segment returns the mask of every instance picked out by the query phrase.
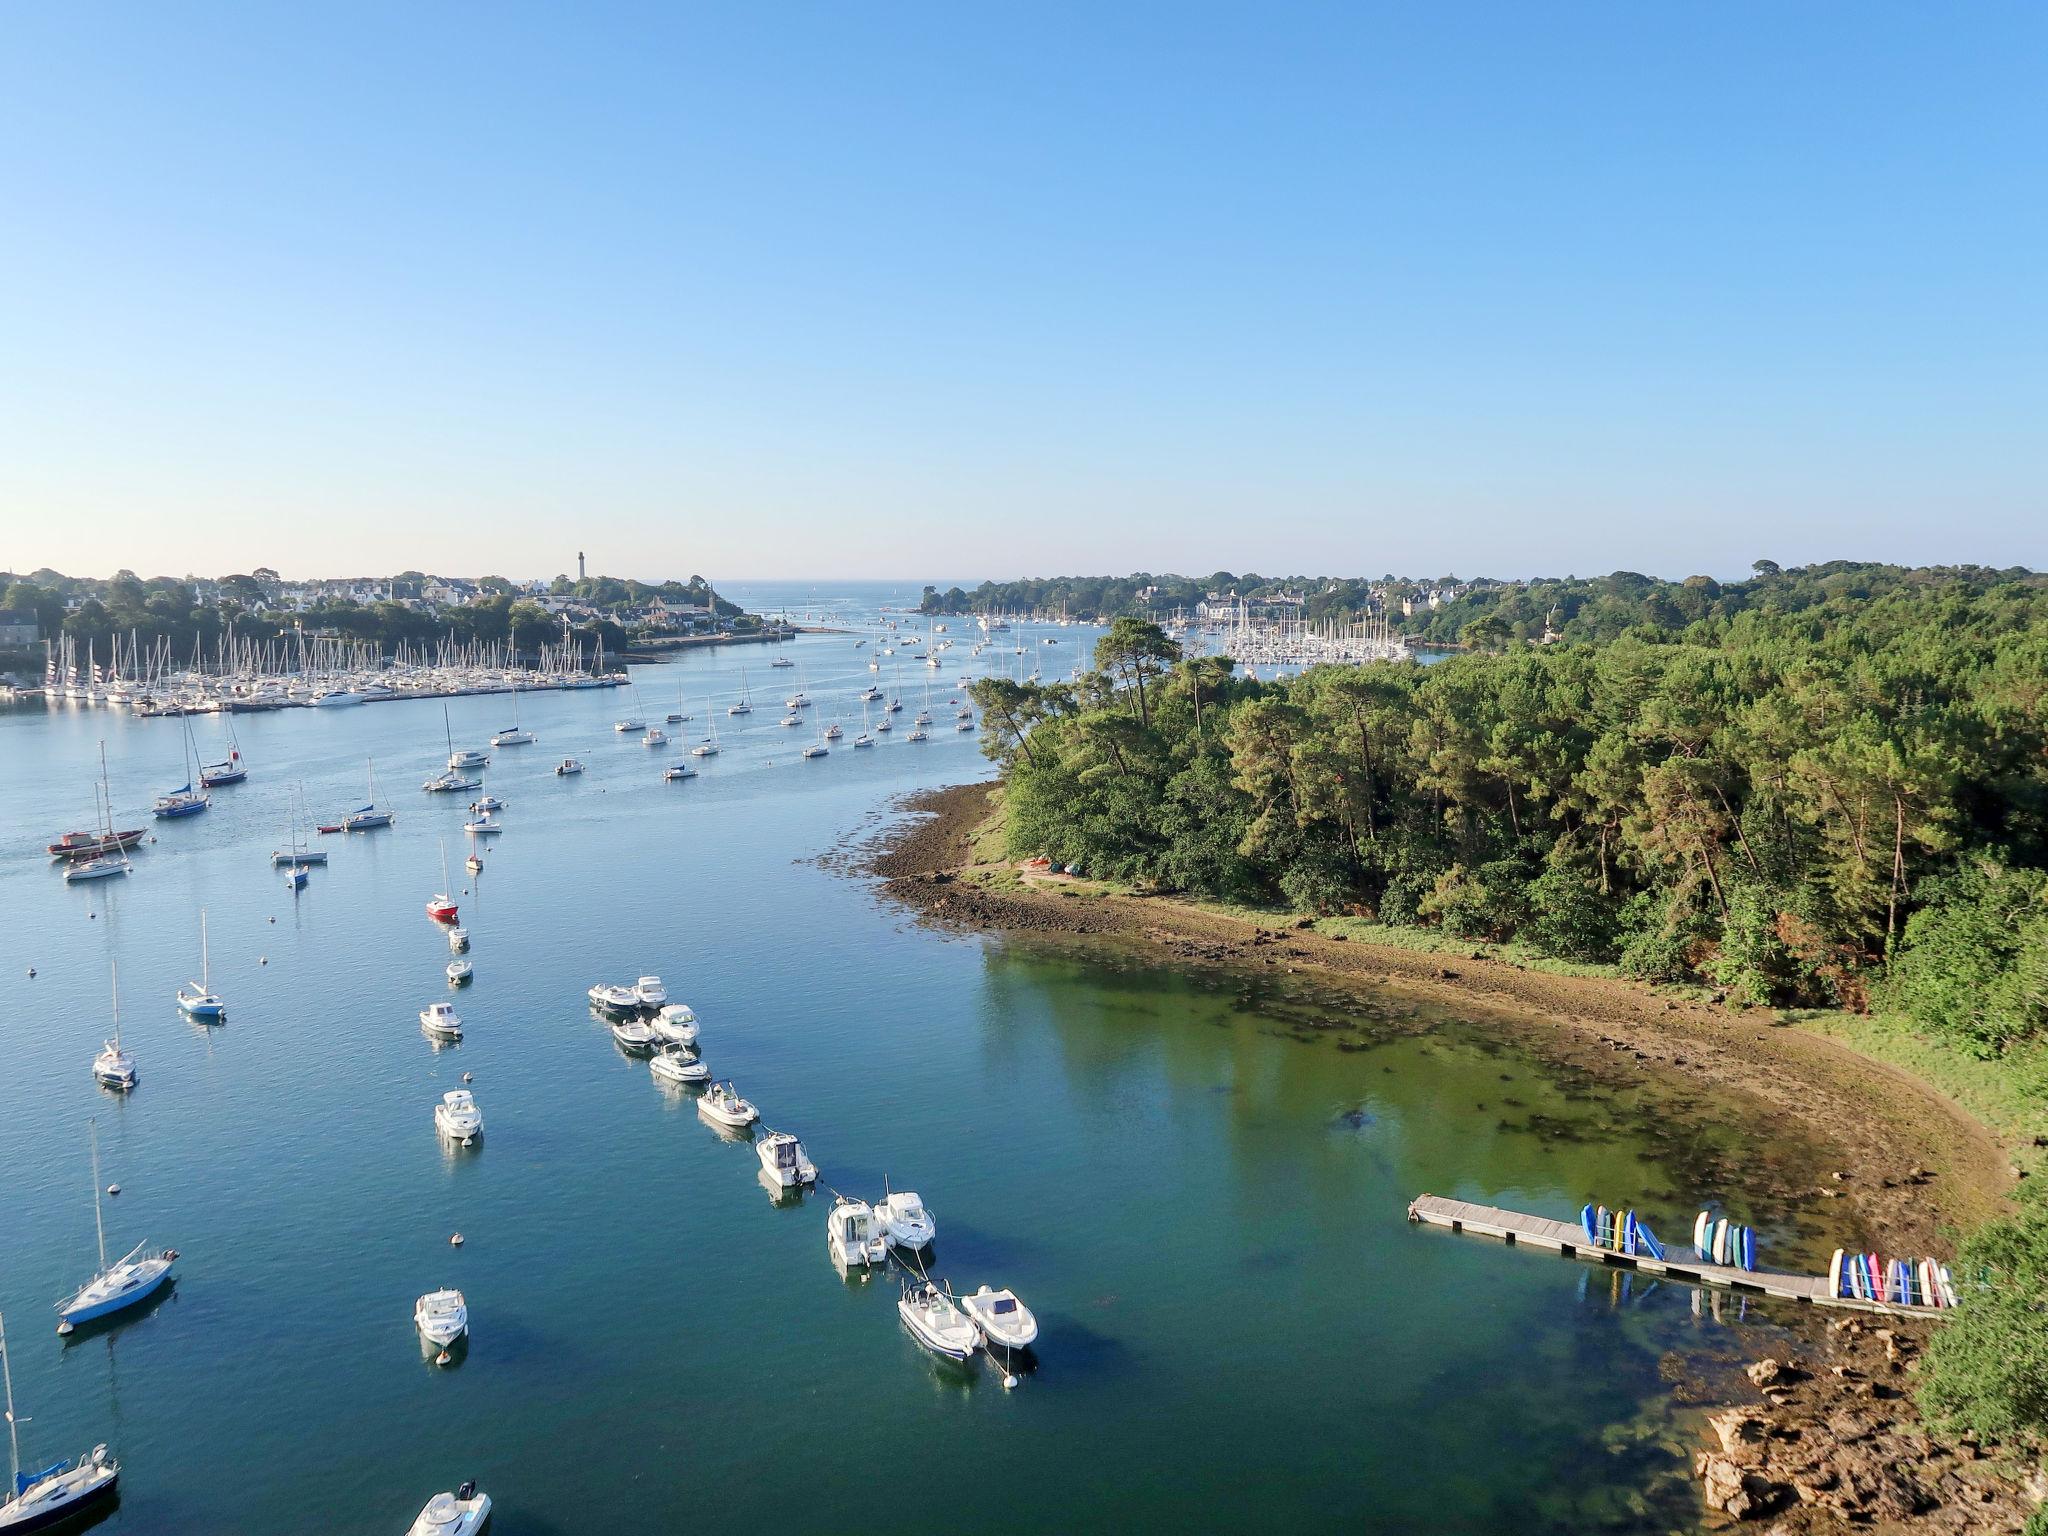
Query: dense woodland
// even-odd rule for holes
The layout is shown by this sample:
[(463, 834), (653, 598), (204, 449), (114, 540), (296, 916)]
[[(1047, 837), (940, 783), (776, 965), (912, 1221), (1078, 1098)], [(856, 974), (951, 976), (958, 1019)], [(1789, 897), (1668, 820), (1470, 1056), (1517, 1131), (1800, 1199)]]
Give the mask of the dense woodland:
[(1163, 631), (1139, 619), (1118, 620), (1079, 685), (976, 684), (989, 750), (1005, 764), (1011, 846), (1124, 880), (1220, 899), (1439, 927), (1471, 939), (1516, 940), (1560, 959), (1614, 963), (1633, 977), (1708, 982), (1741, 1003), (1898, 1008), (1983, 1054), (2048, 1030), (2048, 594), (2037, 584), (1954, 578), (1788, 608), (1755, 607), (1676, 628), (1638, 625), (1603, 643), (1501, 646), (1436, 662), (1323, 668), (1281, 683), (1243, 680), (1221, 659), (1185, 660)]
[[(1726, 619), (1747, 611), (1801, 612), (1827, 603), (1871, 598), (1889, 591), (1940, 589), (1959, 583), (1982, 587), (2005, 583), (2048, 585), (2048, 579), (2023, 569), (1996, 571), (1973, 567), (1919, 569), (1858, 562), (1836, 562), (1795, 569), (1760, 560), (1747, 580), (1724, 583), (1699, 575), (1671, 581), (1622, 570), (1605, 576), (1502, 581), (1484, 577), (1274, 578), (1221, 571), (1199, 578), (1138, 573), (1125, 577), (1066, 577), (983, 584), (972, 591), (927, 589), (921, 606), (926, 613), (1042, 613), (1104, 622), (1119, 616), (1163, 619), (1177, 612), (1191, 613), (1207, 594), (1233, 594), (1254, 602), (1283, 594), (1299, 595), (1309, 621), (1349, 620), (1384, 607), (1396, 630), (1421, 642), (1485, 647), (1512, 640), (1537, 640), (1549, 632), (1566, 641), (1610, 640), (1634, 628), (1678, 629), (1701, 620)], [(1448, 594), (1435, 609), (1421, 601), (1412, 617), (1400, 614), (1400, 594)]]

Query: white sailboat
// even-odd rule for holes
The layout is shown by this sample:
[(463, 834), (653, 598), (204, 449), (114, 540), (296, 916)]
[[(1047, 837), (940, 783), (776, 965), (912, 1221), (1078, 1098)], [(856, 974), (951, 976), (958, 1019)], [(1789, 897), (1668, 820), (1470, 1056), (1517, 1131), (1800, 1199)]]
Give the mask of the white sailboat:
[(102, 1210), (96, 1122), (89, 1122), (91, 1133), (94, 1204), (99, 1266), (93, 1277), (59, 1305), (58, 1333), (69, 1334), (77, 1324), (97, 1319), (139, 1303), (157, 1291), (166, 1282), (178, 1253), (172, 1249), (150, 1254), (144, 1242), (114, 1264), (108, 1264)]
[(521, 728), (519, 724), (517, 699), (518, 687), (515, 679), (511, 689), (513, 726), (495, 733), (490, 739), (490, 744), (494, 747), (533, 744), (537, 739), (533, 732)]
[(83, 1515), (113, 1495), (120, 1469), (103, 1443), (69, 1467), (62, 1462), (24, 1473), (20, 1464), (19, 1425), (29, 1421), (15, 1411), (3, 1318), (0, 1321), (0, 1381), (4, 1381), (6, 1416), (10, 1441), (10, 1479), (0, 1504), (0, 1532), (25, 1532), (53, 1526)]
[(344, 818), (341, 824), (344, 831), (356, 832), (388, 827), (393, 823), (393, 814), (377, 805), (373, 760), (369, 760), (368, 773), (369, 800), (367, 804)]
[(711, 701), (707, 700), (707, 723), (711, 732), (710, 736), (696, 745), (690, 750), (693, 757), (707, 757), (720, 754), (720, 745), (715, 720), (708, 709)]
[(115, 964), (112, 974), (112, 1000), (113, 1038), (105, 1043), (102, 1052), (93, 1060), (92, 1073), (101, 1086), (125, 1092), (136, 1087), (139, 1077), (134, 1057), (122, 1047), (118, 1003), (118, 970)]
[(224, 1018), (224, 1002), (210, 990), (210, 964), (206, 910), (201, 911), (202, 964), (202, 978), (197, 982), (188, 981), (179, 987), (176, 997), (178, 1008), (191, 1018), (208, 1022), (218, 1022)]
[(433, 1496), (408, 1530), (407, 1536), (480, 1536), (490, 1518), (492, 1503), (488, 1495), (479, 1490), (474, 1481), (466, 1481), (452, 1493), (444, 1491)]
[[(127, 875), (132, 869), (126, 850), (128, 844), (113, 827), (110, 792), (108, 788), (104, 741), (100, 745), (102, 771), (96, 795), (96, 811), (99, 817), (96, 844), (103, 850), (92, 857), (67, 863), (63, 879), (69, 884)], [(133, 835), (137, 839), (142, 835), (138, 832)]]

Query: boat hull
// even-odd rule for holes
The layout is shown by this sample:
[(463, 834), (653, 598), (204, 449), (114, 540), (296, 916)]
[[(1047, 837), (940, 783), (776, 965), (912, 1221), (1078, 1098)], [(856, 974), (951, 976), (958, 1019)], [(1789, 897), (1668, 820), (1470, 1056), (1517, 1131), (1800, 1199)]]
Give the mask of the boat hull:
[(115, 1496), (119, 1471), (110, 1467), (92, 1467), (90, 1477), (78, 1479), (78, 1468), (58, 1477), (76, 1480), (75, 1489), (24, 1511), (16, 1504), (0, 1505), (0, 1533), (11, 1536), (21, 1533), (49, 1530), (77, 1520), (91, 1512), (104, 1508)]
[(59, 1312), (60, 1322), (76, 1325), (103, 1318), (135, 1306), (156, 1293), (171, 1278), (171, 1266), (166, 1262), (159, 1267), (152, 1266), (153, 1272), (116, 1296), (74, 1307), (67, 1306)]

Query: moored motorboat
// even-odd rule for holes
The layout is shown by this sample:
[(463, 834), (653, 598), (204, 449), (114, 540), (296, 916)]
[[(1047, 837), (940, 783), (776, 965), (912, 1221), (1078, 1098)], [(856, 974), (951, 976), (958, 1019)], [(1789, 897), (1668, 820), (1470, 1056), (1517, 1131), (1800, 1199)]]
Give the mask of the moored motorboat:
[(488, 766), (490, 759), (487, 753), (477, 749), (461, 749), (450, 753), (446, 766), (452, 770), (463, 770)]
[(644, 975), (637, 978), (633, 990), (639, 1006), (653, 1010), (658, 1010), (667, 1005), (668, 999), (664, 984), (658, 975)]
[(695, 1053), (684, 1047), (670, 1046), (654, 1054), (650, 1060), (650, 1070), (657, 1079), (684, 1086), (702, 1083), (709, 1080), (709, 1068)]
[(578, 760), (572, 757), (566, 757), (555, 766), (554, 773), (558, 776), (565, 776), (578, 775), (584, 772), (584, 767)]
[(459, 986), (466, 984), (473, 978), (473, 964), (463, 957), (450, 961), (445, 970), (448, 980), (451, 984)]
[(661, 1007), (650, 1023), (656, 1034), (665, 1042), (682, 1045), (693, 1045), (698, 1038), (699, 1028), (695, 1015), (687, 1004), (669, 1003)]
[(586, 995), (591, 1003), (600, 1009), (612, 1012), (636, 1011), (640, 1006), (638, 996), (632, 987), (598, 983), (589, 988)]
[(643, 745), (650, 748), (659, 748), (667, 744), (668, 738), (665, 732), (659, 728), (649, 728), (642, 737)]
[(888, 1241), (871, 1207), (865, 1202), (838, 1196), (828, 1218), (828, 1249), (835, 1263), (843, 1269), (859, 1266), (873, 1266), (885, 1263), (888, 1255)]
[(470, 936), (466, 929), (458, 925), (447, 928), (447, 940), (452, 951), (459, 954), (464, 952), (469, 948)]
[(636, 1016), (616, 1019), (609, 1026), (614, 1039), (623, 1047), (629, 1050), (640, 1051), (651, 1050), (658, 1042), (658, 1037), (647, 1023)]
[(476, 1536), (485, 1529), (490, 1517), (492, 1506), (489, 1496), (480, 1491), (474, 1481), (465, 1481), (453, 1493), (441, 1492), (430, 1499), (408, 1531), (407, 1536)]
[(715, 1083), (698, 1104), (699, 1112), (723, 1127), (734, 1129), (742, 1129), (752, 1124), (759, 1116), (755, 1106), (740, 1096), (731, 1082)]
[(461, 1040), (463, 1032), (461, 1020), (452, 1005), (444, 1001), (436, 1001), (420, 1012), (419, 1018), (422, 1029), (431, 1037), (448, 1040)]
[(436, 1127), (445, 1137), (467, 1144), (481, 1134), (483, 1122), (480, 1109), (469, 1090), (457, 1089), (444, 1094), (433, 1110)]
[(475, 816), (486, 817), (505, 808), (505, 802), (493, 794), (487, 793), (470, 804), (469, 809)]
[(996, 1290), (984, 1285), (971, 1295), (960, 1298), (959, 1305), (980, 1332), (985, 1343), (1007, 1351), (1028, 1348), (1037, 1337), (1038, 1329), (1035, 1317), (1016, 1295), (1008, 1289)]
[(427, 1293), (417, 1300), (415, 1312), (416, 1327), (426, 1340), (444, 1349), (468, 1331), (468, 1317), (465, 1299), (459, 1290), (450, 1288)]
[(819, 1172), (809, 1158), (799, 1138), (789, 1132), (769, 1131), (756, 1142), (757, 1153), (765, 1173), (785, 1189), (815, 1182)]
[(980, 1334), (975, 1325), (937, 1285), (928, 1280), (906, 1280), (899, 1304), (899, 1315), (914, 1338), (933, 1352), (958, 1360), (968, 1359), (979, 1344)]
[(906, 1191), (888, 1192), (874, 1208), (885, 1235), (893, 1245), (912, 1251), (924, 1249), (934, 1241), (936, 1228), (935, 1220), (916, 1192)]

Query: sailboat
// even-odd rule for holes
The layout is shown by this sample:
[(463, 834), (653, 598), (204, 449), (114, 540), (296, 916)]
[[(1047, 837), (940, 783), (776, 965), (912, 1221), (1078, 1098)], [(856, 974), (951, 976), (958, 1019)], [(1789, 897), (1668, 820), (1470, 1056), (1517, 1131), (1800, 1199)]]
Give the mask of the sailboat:
[(707, 757), (720, 754), (720, 746), (716, 729), (715, 718), (710, 715), (709, 706), (711, 701), (707, 700), (707, 723), (712, 734), (691, 749), (691, 755), (695, 757)]
[(434, 793), (463, 792), (480, 788), (481, 781), (468, 778), (463, 769), (482, 766), (488, 763), (488, 756), (480, 751), (471, 750), (457, 751), (452, 747), (452, 729), (449, 725), (447, 709), (444, 704), (444, 737), (449, 749), (446, 770), (423, 782), (422, 789)]
[(102, 1443), (72, 1466), (59, 1462), (24, 1474), (20, 1461), (18, 1426), (28, 1420), (15, 1412), (3, 1320), (0, 1320), (0, 1381), (4, 1381), (7, 1423), (10, 1437), (10, 1479), (4, 1500), (0, 1500), (0, 1532), (33, 1531), (71, 1520), (113, 1495), (120, 1468)]
[(202, 812), (208, 808), (211, 800), (203, 792), (194, 791), (193, 753), (189, 721), (181, 719), (183, 730), (184, 761), (186, 770), (186, 782), (177, 789), (157, 798), (152, 805), (152, 814), (161, 819), (184, 817)]
[(444, 838), (440, 843), (443, 872), (443, 891), (430, 897), (426, 903), (426, 912), (432, 920), (445, 924), (452, 924), (456, 921), (458, 908), (456, 900), (445, 892), (450, 885)]
[(102, 1052), (95, 1057), (92, 1066), (93, 1075), (102, 1086), (124, 1092), (136, 1087), (139, 1076), (133, 1056), (124, 1049), (121, 1042), (118, 1003), (118, 965), (113, 967), (112, 998), (113, 1039), (104, 1043)]
[(94, 1184), (94, 1204), (100, 1266), (93, 1277), (66, 1300), (58, 1304), (60, 1334), (68, 1334), (77, 1324), (99, 1318), (144, 1301), (167, 1281), (178, 1254), (174, 1249), (148, 1254), (146, 1241), (111, 1266), (107, 1260), (101, 1197), (96, 1121), (90, 1122)]
[(374, 774), (374, 763), (372, 759), (369, 763), (369, 803), (343, 819), (341, 825), (343, 830), (351, 832), (363, 831), (391, 826), (393, 819), (392, 812), (377, 807)]
[(536, 740), (534, 733), (519, 726), (517, 704), (518, 687), (516, 681), (511, 685), (513, 722), (511, 727), (496, 733), (490, 739), (490, 744), (494, 747), (531, 744)]
[(190, 1018), (210, 1022), (224, 1020), (224, 1004), (220, 997), (211, 992), (206, 913), (202, 908), (201, 917), (202, 943), (202, 979), (198, 982), (188, 981), (179, 987), (176, 997), (178, 1007)]
[[(89, 840), (74, 843), (80, 834), (67, 834), (61, 848), (54, 844), (52, 851), (68, 861), (64, 873), (66, 884), (127, 875), (132, 868), (125, 849), (142, 836), (142, 831), (116, 832), (112, 825), (110, 792), (108, 788), (104, 746), (101, 742), (102, 772), (96, 794), (97, 827)], [(89, 856), (79, 850), (90, 849)]]
[(273, 867), (298, 867), (327, 864), (328, 856), (324, 850), (317, 851), (305, 848), (299, 834), (298, 802), (294, 799), (288, 805), (288, 849), (273, 850), (272, 859)]
[(744, 667), (741, 671), (742, 686), (739, 700), (728, 707), (727, 716), (744, 716), (752, 712), (748, 687)]
[(223, 715), (223, 722), (230, 751), (226, 760), (208, 765), (200, 765), (199, 780), (201, 787), (206, 789), (243, 782), (247, 777), (247, 769), (232, 727), (227, 716)]

